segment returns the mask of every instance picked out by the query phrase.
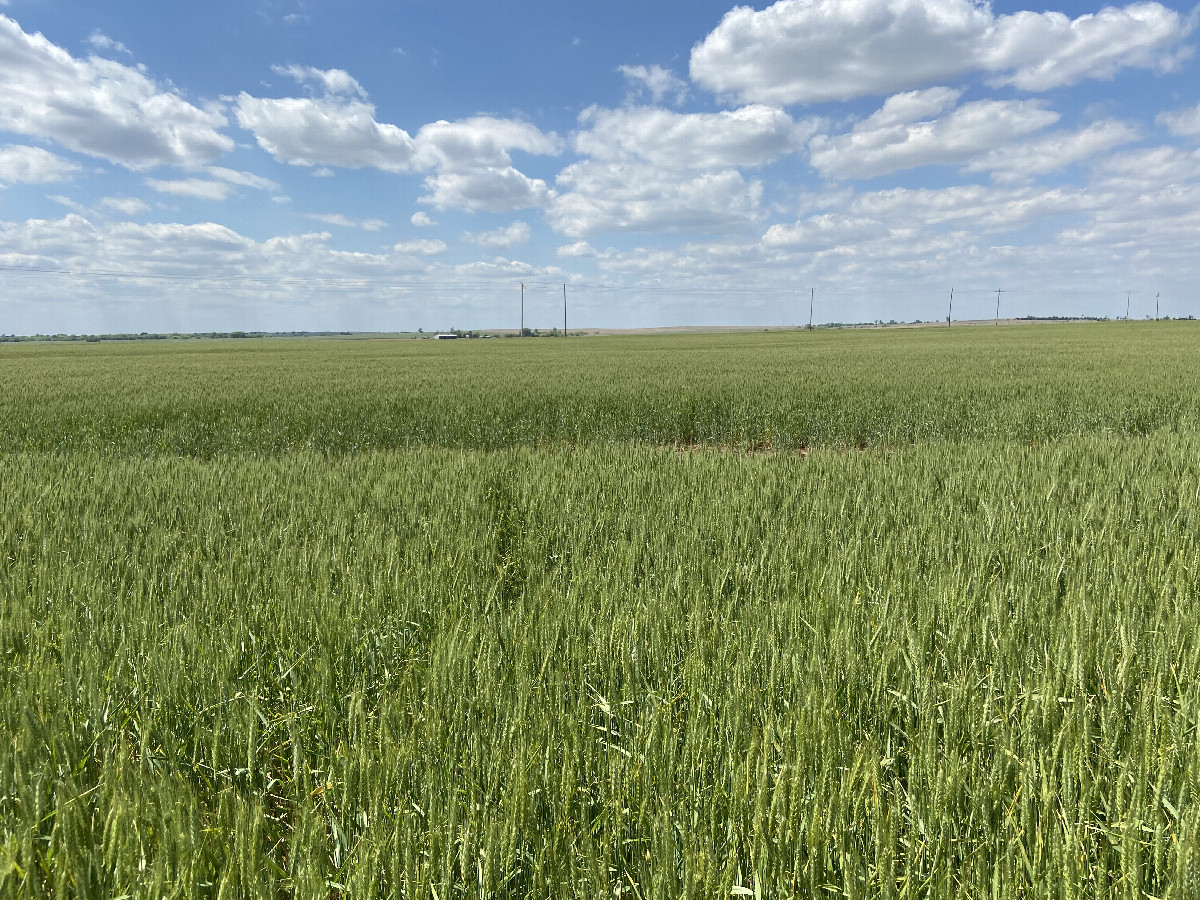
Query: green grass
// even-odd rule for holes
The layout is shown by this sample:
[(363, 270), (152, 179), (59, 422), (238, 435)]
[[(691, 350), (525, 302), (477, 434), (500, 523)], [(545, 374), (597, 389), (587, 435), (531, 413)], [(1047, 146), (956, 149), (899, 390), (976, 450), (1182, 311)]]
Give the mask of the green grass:
[(284, 453), (299, 450), (339, 453), (421, 446), (485, 449), (608, 444), (772, 446), (782, 450), (821, 446), (882, 446), (932, 440), (1013, 439), (1027, 441), (1098, 432), (1141, 434), (1160, 429), (1200, 429), (1200, 357), (1196, 353), (1198, 326), (1194, 322), (1122, 323), (1065, 326), (805, 332), (557, 340), (411, 341), (220, 341), (179, 344), (0, 345), (0, 451), (72, 449), (135, 454), (209, 455), (233, 452)]
[[(731, 897), (741, 888), (765, 897), (1193, 897), (1200, 893), (1200, 457), (1193, 332), (1185, 326), (1105, 326), (571, 341), (440, 344), (270, 343), (258, 348), (1, 348), (6, 403), (0, 476), (0, 897)], [(572, 395), (593, 415), (569, 434), (554, 425)], [(708, 430), (683, 433), (702, 405)], [(728, 452), (800, 446), (810, 454)]]

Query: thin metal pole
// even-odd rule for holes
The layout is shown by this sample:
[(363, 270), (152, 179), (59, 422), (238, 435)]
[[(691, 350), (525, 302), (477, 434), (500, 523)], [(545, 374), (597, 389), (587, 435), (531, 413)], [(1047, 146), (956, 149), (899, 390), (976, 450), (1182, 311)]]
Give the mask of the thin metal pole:
[(521, 325), (519, 335), (520, 337), (524, 337), (524, 300), (525, 286), (523, 282), (521, 284)]
[(951, 321), (953, 302), (954, 294), (954, 290), (952, 287), (950, 294), (950, 299), (948, 312), (947, 319), (947, 324), (948, 328), (951, 327)]
[(1131, 291), (1127, 291), (1127, 310), (1126, 321), (1128, 322), (1130, 319), (1130, 309)]
[(997, 289), (997, 299), (996, 310), (995, 325), (998, 325), (999, 312), (1000, 306), (1000, 295), (1004, 292), (1006, 292), (1001, 289)]
[(1160, 293), (1156, 293), (1156, 313), (1155, 320), (1158, 321), (1159, 317), (1160, 308), (1159, 303)]
[(566, 337), (567, 333), (567, 286), (565, 282), (563, 285), (563, 336)]
[(813, 327), (813, 309), (815, 297), (815, 287), (810, 288), (810, 317), (808, 327), (811, 331)]

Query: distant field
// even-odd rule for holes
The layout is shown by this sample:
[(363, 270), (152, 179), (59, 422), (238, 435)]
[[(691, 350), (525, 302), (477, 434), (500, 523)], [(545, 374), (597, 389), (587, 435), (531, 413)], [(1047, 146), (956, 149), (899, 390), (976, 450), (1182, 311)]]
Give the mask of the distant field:
[(224, 342), (166, 345), (0, 345), (0, 896), (7, 897), (896, 897), (1200, 897), (1200, 333), (1194, 323), (1108, 323), (1000, 328), (627, 337), (582, 340)]
[(593, 445), (712, 445), (775, 448), (893, 446), (931, 440), (1045, 440), (1068, 434), (1142, 434), (1159, 429), (1200, 428), (1200, 323), (1165, 322), (894, 330), (468, 341), (228, 341), (136, 344), (0, 345), (0, 451), (64, 449), (203, 456), (232, 452), (280, 453), (301, 450), (330, 453), (426, 446), (480, 449)]

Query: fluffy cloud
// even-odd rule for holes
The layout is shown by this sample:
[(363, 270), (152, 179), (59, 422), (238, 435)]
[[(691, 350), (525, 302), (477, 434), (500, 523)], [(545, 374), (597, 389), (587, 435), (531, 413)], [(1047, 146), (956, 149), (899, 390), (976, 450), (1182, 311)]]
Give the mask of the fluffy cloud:
[(545, 206), (553, 194), (543, 180), (529, 177), (515, 168), (510, 153), (515, 150), (535, 155), (553, 155), (561, 152), (561, 142), (557, 135), (544, 133), (531, 124), (515, 120), (486, 117), (475, 117), (454, 122), (440, 121), (423, 126), (418, 132), (419, 162), (422, 169), (436, 168), (436, 173), (425, 179), (426, 194), (419, 200), (440, 210), (450, 208), (501, 213), (519, 209)]
[(1094, 158), (1118, 146), (1135, 141), (1140, 137), (1138, 130), (1125, 123), (1113, 120), (1103, 120), (1075, 132), (1055, 131), (1030, 140), (992, 149), (966, 166), (968, 172), (989, 172), (996, 181), (1025, 182), (1035, 176), (1047, 174)]
[(195, 178), (173, 180), (147, 179), (145, 184), (156, 192), (197, 199), (220, 201), (226, 200), (233, 188), (228, 183)]
[(423, 211), (418, 211), (411, 216), (410, 221), (414, 226), (421, 227), (431, 227), (437, 224), (428, 214)]
[(214, 166), (208, 166), (203, 169), (208, 175), (232, 185), (247, 187), (273, 192), (279, 191), (279, 185), (269, 179), (251, 173)]
[(366, 93), (358, 81), (341, 69), (322, 70), (317, 68), (294, 65), (287, 66), (273, 66), (272, 70), (278, 74), (285, 75), (302, 84), (315, 82), (321, 86), (326, 94), (336, 95), (340, 94), (357, 96), (365, 99)]
[(1046, 108), (1043, 101), (975, 101), (950, 110), (962, 92), (940, 87), (898, 94), (887, 99), (880, 110), (855, 125), (850, 133), (835, 136), (819, 135), (809, 143), (812, 165), (828, 179), (868, 178), (925, 165), (962, 165), (966, 172), (989, 172), (999, 180), (1026, 180), (1079, 162), (1138, 138), (1135, 128), (1114, 120), (1099, 121), (1077, 132), (1055, 131), (1024, 140), (1020, 140), (1057, 122), (1060, 115)]
[(418, 239), (409, 241), (400, 242), (394, 245), (393, 251), (403, 255), (435, 255), (447, 251), (447, 246), (442, 240), (428, 239)]
[(673, 233), (724, 233), (757, 221), (760, 215), (762, 184), (758, 181), (747, 182), (735, 169), (706, 174), (669, 172), (657, 167), (634, 163), (614, 163), (586, 160), (567, 167), (558, 177), (557, 183), (562, 189), (546, 211), (548, 221), (557, 232), (572, 238), (581, 238), (601, 232), (622, 231)]
[(666, 168), (706, 169), (762, 165), (801, 148), (815, 128), (811, 122), (796, 123), (784, 110), (761, 105), (753, 105), (734, 110), (711, 113), (682, 114), (659, 108), (645, 106), (621, 109), (588, 108), (579, 116), (583, 129), (574, 136), (574, 146), (578, 152), (599, 160), (637, 159)]
[(38, 184), (58, 182), (69, 180), (80, 169), (78, 165), (43, 149), (24, 145), (8, 145), (0, 148), (0, 183), (12, 184), (17, 183)]
[(348, 169), (372, 167), (391, 172), (410, 172), (417, 151), (413, 138), (397, 126), (375, 121), (375, 106), (363, 100), (334, 95), (317, 98), (256, 98), (243, 91), (236, 100), (235, 113), (240, 126), (254, 134), (258, 144), (278, 161), (298, 166), (335, 166)]
[(763, 237), (762, 244), (767, 247), (788, 247), (795, 250), (817, 251), (831, 249), (868, 240), (876, 240), (890, 235), (891, 231), (879, 221), (869, 218), (829, 214), (824, 214), (810, 217), (791, 226), (777, 225), (771, 226)]
[(587, 241), (578, 241), (571, 244), (558, 247), (556, 252), (558, 257), (567, 258), (587, 258), (596, 256), (596, 251)]
[(140, 199), (129, 197), (106, 197), (101, 200), (101, 206), (127, 216), (134, 216), (141, 215), (149, 211), (150, 207)]
[(1085, 190), (1041, 189), (1030, 187), (993, 187), (971, 185), (937, 189), (894, 189), (830, 197), (823, 211), (804, 216), (791, 225), (772, 225), (761, 239), (763, 249), (781, 258), (794, 258), (794, 254), (817, 254), (826, 261), (846, 261), (893, 260), (904, 255), (917, 262), (922, 248), (936, 247), (944, 253), (946, 239), (961, 241), (964, 247), (988, 241), (990, 235), (1011, 233), (1034, 225), (1045, 228), (1053, 222), (1069, 223), (1113, 201), (1112, 196), (1102, 196)]
[(1172, 134), (1181, 135), (1193, 135), (1200, 134), (1200, 105), (1183, 109), (1160, 113), (1156, 118), (1156, 122), (1167, 127)]
[(88, 43), (98, 50), (110, 50), (124, 54), (132, 54), (123, 43), (114, 40), (98, 30), (94, 30), (88, 39)]
[(277, 192), (279, 186), (273, 181), (250, 173), (237, 171), (222, 167), (210, 166), (203, 169), (211, 178), (205, 179), (195, 177), (175, 180), (146, 179), (146, 185), (158, 192), (199, 199), (222, 201), (228, 198), (236, 185)]
[(39, 34), (26, 34), (16, 22), (0, 14), (0, 120), (9, 131), (53, 140), (69, 149), (139, 170), (161, 165), (195, 166), (210, 162), (233, 148), (233, 141), (219, 130), (228, 123), (218, 109), (196, 107), (172, 90), (162, 88), (141, 71), (97, 56), (80, 61)]
[(761, 105), (752, 106), (715, 113), (683, 114), (659, 108), (642, 106), (619, 109), (589, 108), (580, 115), (581, 130), (573, 135), (574, 150), (588, 158), (567, 167), (557, 178), (558, 195), (552, 199), (547, 215), (553, 228), (568, 237), (582, 237), (606, 231), (725, 232), (758, 221), (763, 187), (757, 180), (746, 181), (737, 168), (761, 166), (802, 148), (815, 127), (811, 122), (797, 122), (783, 110)]
[(836, 136), (817, 135), (810, 143), (811, 164), (824, 176), (830, 178), (866, 178), (923, 165), (965, 163), (1014, 138), (1040, 130), (1058, 120), (1058, 114), (1045, 108), (1041, 101), (978, 101), (965, 104), (937, 118), (924, 118), (939, 113), (957, 100), (960, 92), (940, 87), (927, 90), (900, 94), (888, 99), (879, 111), (856, 125), (850, 133)]
[(630, 85), (632, 97), (640, 97), (648, 93), (653, 103), (658, 104), (669, 94), (673, 95), (676, 105), (682, 103), (687, 93), (687, 83), (672, 72), (658, 65), (645, 66), (641, 65), (634, 66), (624, 65), (618, 67), (618, 71), (626, 78)]
[(483, 233), (468, 233), (463, 236), (466, 241), (488, 248), (499, 249), (509, 249), (516, 246), (528, 243), (531, 236), (531, 230), (529, 225), (522, 221), (516, 221), (507, 226)]
[(879, 220), (894, 231), (918, 223), (924, 228), (950, 227), (956, 229), (970, 228), (983, 233), (994, 233), (1016, 230), (1057, 217), (1073, 215), (1101, 207), (1113, 199), (1082, 189), (1015, 187), (991, 187), (980, 185), (961, 185), (946, 188), (924, 189), (897, 188), (855, 195), (838, 203), (841, 215), (853, 218)]
[(744, 101), (780, 105), (845, 100), (867, 95), (882, 95), (954, 79), (979, 70), (995, 84), (1011, 84), (1024, 90), (1041, 91), (1091, 78), (1108, 78), (1124, 66), (1170, 70), (1188, 53), (1180, 44), (1190, 27), (1184, 17), (1156, 2), (1141, 2), (1071, 19), (1058, 12), (1023, 12), (995, 17), (988, 5), (966, 0), (782, 0), (761, 11), (742, 5), (727, 13), (717, 28), (692, 50), (690, 68), (692, 80), (718, 93), (737, 96)]
[(397, 174), (434, 170), (425, 180), (426, 193), (419, 200), (440, 209), (454, 208), (472, 211), (507, 212), (518, 209), (544, 206), (552, 194), (544, 181), (526, 176), (515, 168), (510, 152), (520, 151), (536, 155), (550, 155), (561, 151), (561, 140), (522, 121), (480, 116), (454, 122), (440, 121), (423, 126), (414, 138), (397, 126), (376, 121), (376, 112), (359, 83), (342, 70), (322, 70), (293, 66), (276, 70), (324, 90), (319, 97), (260, 99), (243, 92), (235, 101), (238, 124), (255, 135), (259, 145), (277, 160), (291, 165), (351, 168), (372, 167)]
[(989, 80), (996, 85), (1010, 84), (1022, 90), (1043, 91), (1093, 78), (1112, 79), (1118, 70), (1129, 67), (1171, 72), (1190, 55), (1190, 48), (1180, 47), (1180, 41), (1190, 32), (1192, 25), (1175, 11), (1155, 2), (1140, 2), (1121, 8), (1106, 7), (1099, 12), (1071, 19), (1059, 12), (1036, 13), (1024, 11), (998, 18), (983, 47), (986, 70), (996, 74)]
[(1095, 166), (1096, 185), (1101, 188), (1121, 191), (1139, 195), (1146, 195), (1200, 180), (1200, 150), (1189, 151), (1167, 146), (1135, 149), (1108, 157)]
[(1195, 249), (1192, 237), (1200, 228), (1200, 184), (1171, 185), (1158, 190), (1140, 192), (1121, 197), (1120, 202), (1103, 205), (1085, 224), (1060, 232), (1059, 243), (1066, 252), (1083, 254), (1102, 263), (1118, 260), (1136, 262), (1139, 268), (1153, 265), (1153, 274), (1159, 277), (1174, 275), (1185, 284), (1194, 280)]
[[(9, 264), (52, 264), (76, 270), (126, 273), (131, 276), (171, 276), (170, 296), (189, 292), (204, 298), (211, 293), (210, 279), (220, 279), (225, 292), (245, 291), (246, 298), (255, 302), (270, 295), (308, 298), (320, 293), (324, 281), (343, 283), (387, 275), (389, 279), (412, 271), (412, 254), (441, 253), (445, 246), (435, 240), (414, 246), (399, 245), (392, 253), (339, 252), (330, 246), (331, 234), (324, 232), (288, 235), (257, 241), (220, 224), (210, 222), (194, 224), (117, 222), (100, 225), (72, 212), (60, 219), (0, 223), (0, 257)], [(116, 283), (115, 292), (124, 296), (141, 289), (159, 295), (159, 285), (151, 281), (142, 282), (134, 278)], [(98, 286), (107, 291), (115, 284), (107, 280)], [(246, 279), (244, 289), (235, 279)]]
[(109, 272), (210, 274), (214, 267), (242, 257), (255, 243), (222, 225), (211, 223), (193, 225), (116, 223), (106, 228), (97, 226), (81, 215), (72, 213), (59, 220), (29, 220), (23, 223), (0, 223), (0, 243), (11, 253), (31, 260), (52, 261), (69, 268), (88, 270), (100, 268)]
[(525, 208), (544, 206), (551, 194), (544, 180), (528, 177), (511, 166), (497, 168), (485, 167), (472, 167), (461, 170), (445, 170), (425, 179), (426, 192), (418, 201), (429, 204), (440, 210), (451, 208), (473, 211), (484, 211), (502, 213)]

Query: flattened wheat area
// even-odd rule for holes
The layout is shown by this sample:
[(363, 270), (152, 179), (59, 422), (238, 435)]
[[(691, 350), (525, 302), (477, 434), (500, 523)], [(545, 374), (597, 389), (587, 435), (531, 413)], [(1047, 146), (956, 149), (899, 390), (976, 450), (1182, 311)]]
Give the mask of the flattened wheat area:
[(370, 897), (1193, 898), (1200, 894), (1200, 325), (1169, 321), (473, 341), (285, 339), (0, 344), (0, 896), (184, 898)]

